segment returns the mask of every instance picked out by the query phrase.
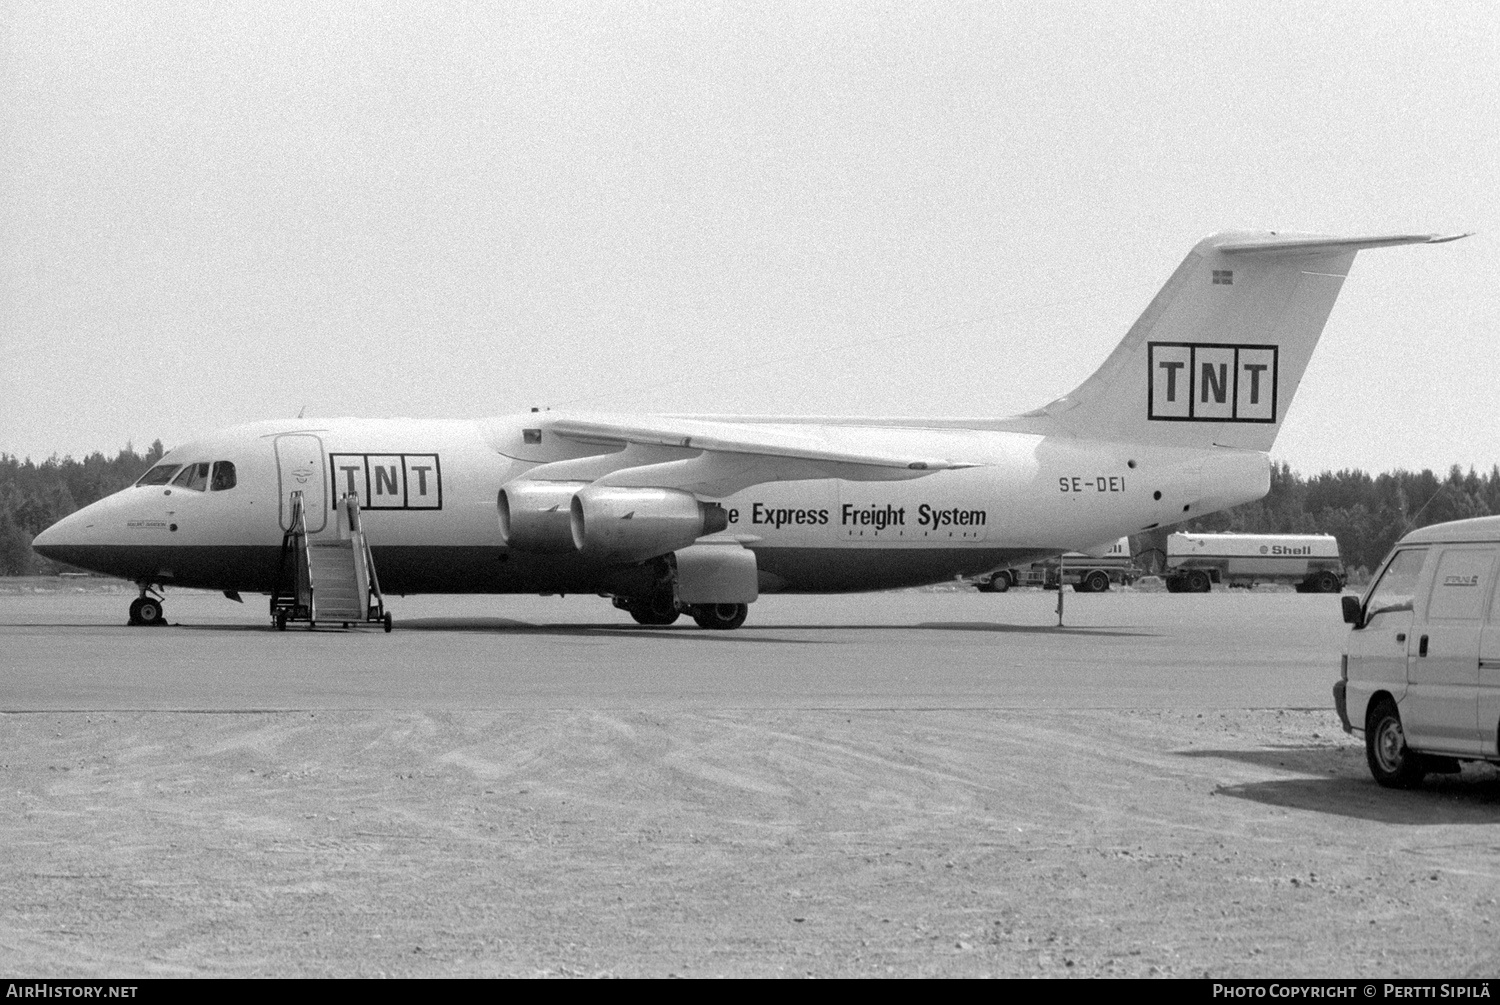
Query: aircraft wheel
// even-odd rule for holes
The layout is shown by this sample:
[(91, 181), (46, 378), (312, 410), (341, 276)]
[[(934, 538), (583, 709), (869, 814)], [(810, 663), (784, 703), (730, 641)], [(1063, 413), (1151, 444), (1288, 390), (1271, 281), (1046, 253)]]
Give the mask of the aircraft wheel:
[(680, 615), (674, 610), (669, 613), (663, 612), (658, 612), (643, 606), (633, 606), (627, 609), (635, 621), (641, 625), (653, 627), (663, 627), (673, 624)]
[(660, 591), (644, 599), (630, 599), (619, 605), (639, 624), (650, 627), (664, 627), (675, 623), (679, 616), (674, 597), (669, 591)]
[(390, 612), (386, 612), (382, 620), (383, 624), (384, 632), (389, 633), (392, 631), (393, 623), (393, 619)]
[(166, 624), (161, 603), (153, 598), (143, 597), (133, 602), (130, 609), (131, 617), (131, 624), (144, 625), (162, 625)]
[(697, 605), (692, 610), (692, 617), (700, 627), (717, 630), (732, 630), (741, 626), (748, 616), (748, 604), (711, 604), (709, 605)]
[(1200, 570), (1194, 570), (1189, 576), (1187, 582), (1188, 592), (1207, 593), (1211, 591), (1211, 579), (1207, 572)]
[(285, 631), (287, 623), (287, 613), (284, 611), (278, 611), (275, 615), (274, 620), (275, 626), (278, 631)]
[(1421, 782), (1426, 772), (1422, 757), (1407, 747), (1397, 708), (1389, 699), (1383, 699), (1371, 708), (1366, 721), (1367, 762), (1374, 778), (1382, 786), (1394, 788), (1413, 788)]
[(1095, 570), (1086, 577), (1089, 592), (1100, 593), (1108, 591), (1110, 584), (1108, 574), (1102, 571)]
[(679, 617), (675, 599), (670, 589), (660, 590), (641, 600), (632, 600), (623, 606), (637, 623), (653, 627), (663, 627), (673, 624)]

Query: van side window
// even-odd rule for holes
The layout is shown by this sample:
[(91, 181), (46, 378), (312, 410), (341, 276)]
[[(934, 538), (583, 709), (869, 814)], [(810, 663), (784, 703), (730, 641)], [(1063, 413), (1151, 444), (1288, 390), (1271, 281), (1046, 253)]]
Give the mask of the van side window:
[(199, 462), (186, 465), (172, 482), (172, 486), (203, 492), (207, 487), (208, 476), (210, 467), (208, 462)]
[(211, 491), (223, 491), (234, 488), (236, 484), (236, 472), (234, 464), (228, 461), (214, 462), (211, 486)]
[(1371, 593), (1366, 605), (1366, 618), (1367, 622), (1378, 614), (1389, 611), (1412, 611), (1414, 593), (1427, 552), (1424, 547), (1399, 551), (1387, 566)]
[(1482, 617), (1484, 596), (1489, 586), (1495, 558), (1495, 548), (1447, 548), (1441, 553), (1433, 582), (1432, 593), (1428, 608), (1428, 618), (1477, 621)]

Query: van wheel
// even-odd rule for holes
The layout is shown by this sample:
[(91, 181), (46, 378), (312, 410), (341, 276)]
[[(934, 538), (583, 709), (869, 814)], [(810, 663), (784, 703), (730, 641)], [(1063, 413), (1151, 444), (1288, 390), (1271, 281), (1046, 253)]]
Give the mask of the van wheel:
[(1393, 788), (1411, 788), (1420, 784), (1426, 772), (1421, 755), (1412, 751), (1407, 747), (1397, 708), (1388, 698), (1373, 705), (1366, 719), (1366, 744), (1368, 765), (1375, 780), (1382, 786)]

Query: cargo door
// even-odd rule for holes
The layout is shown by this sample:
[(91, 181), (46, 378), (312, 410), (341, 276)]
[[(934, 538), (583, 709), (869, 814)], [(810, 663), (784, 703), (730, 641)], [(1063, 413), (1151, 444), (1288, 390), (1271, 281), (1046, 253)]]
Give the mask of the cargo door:
[(291, 525), (291, 492), (302, 491), (307, 530), (311, 535), (322, 531), (326, 525), (329, 508), (328, 497), (328, 480), (322, 443), (318, 436), (306, 432), (276, 436), (275, 449), (278, 466), (280, 527), (286, 531)]
[(1482, 754), (1492, 757), (1500, 755), (1500, 700), (1500, 581), (1492, 586), (1487, 620), (1481, 632), (1476, 700), (1477, 712), (1477, 730)]
[(1493, 546), (1447, 546), (1439, 553), (1425, 612), (1420, 602), (1409, 642), (1408, 697), (1402, 708), (1403, 725), (1409, 741), (1423, 746), (1461, 753), (1478, 754), (1481, 746), (1477, 730), (1477, 695), (1481, 628), (1498, 550)]

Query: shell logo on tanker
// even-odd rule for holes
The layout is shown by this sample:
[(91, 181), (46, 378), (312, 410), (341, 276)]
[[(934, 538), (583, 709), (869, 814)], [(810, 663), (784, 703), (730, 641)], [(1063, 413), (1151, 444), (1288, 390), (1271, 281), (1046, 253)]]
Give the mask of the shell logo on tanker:
[(952, 526), (984, 526), (988, 520), (986, 510), (956, 507), (944, 508), (922, 503), (914, 508), (914, 524), (908, 524), (908, 508), (904, 506), (870, 504), (866, 506), (843, 504), (834, 515), (828, 508), (770, 507), (760, 502), (753, 502), (747, 514), (736, 508), (728, 511), (729, 524), (739, 524), (744, 516), (748, 516), (750, 525), (779, 529), (785, 526), (823, 526), (834, 522), (835, 514), (840, 527), (868, 527), (878, 531), (891, 527), (914, 526), (933, 529)]

